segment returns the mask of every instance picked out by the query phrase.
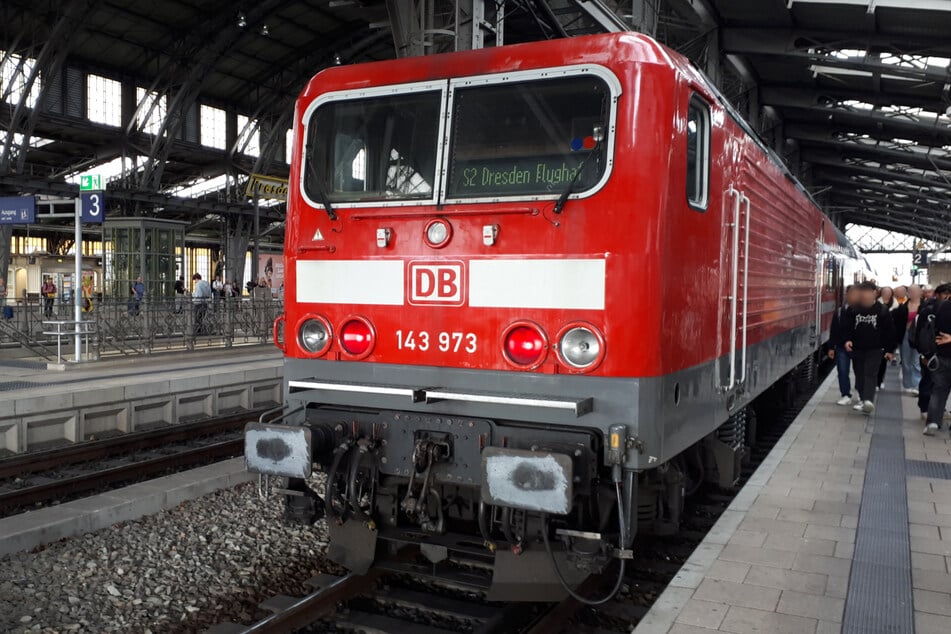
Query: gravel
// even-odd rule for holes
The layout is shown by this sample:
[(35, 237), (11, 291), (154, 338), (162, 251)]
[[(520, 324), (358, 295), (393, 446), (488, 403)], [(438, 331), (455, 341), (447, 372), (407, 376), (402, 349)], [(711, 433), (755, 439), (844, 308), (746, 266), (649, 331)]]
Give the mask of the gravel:
[(283, 502), (280, 495), (262, 501), (254, 483), (210, 494), (161, 513), (39, 548), (29, 553), (20, 553), (0, 558), (0, 632), (116, 632), (133, 633), (200, 632), (224, 620), (249, 624), (267, 614), (257, 607), (260, 602), (277, 594), (301, 596), (312, 590), (302, 583), (320, 572), (343, 574), (343, 570), (324, 559), (327, 529), (323, 521), (308, 527), (284, 526), (281, 521)]

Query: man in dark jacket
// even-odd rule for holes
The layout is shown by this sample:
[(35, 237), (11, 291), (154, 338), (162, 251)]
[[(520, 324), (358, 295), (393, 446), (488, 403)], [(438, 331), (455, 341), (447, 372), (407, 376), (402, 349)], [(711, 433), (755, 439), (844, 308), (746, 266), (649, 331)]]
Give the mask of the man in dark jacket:
[[(931, 381), (931, 388), (927, 411), (927, 420), (924, 433), (932, 436), (941, 426), (946, 409), (949, 393), (951, 393), (951, 302), (947, 301), (947, 297), (951, 295), (951, 285), (943, 284), (936, 289), (935, 296), (940, 299), (935, 305), (933, 310), (937, 349), (936, 354), (926, 359), (923, 355), (922, 360), (923, 366), (927, 366)], [(941, 297), (946, 299), (940, 302)]]
[(853, 408), (870, 415), (874, 410), (874, 400), (878, 370), (883, 355), (889, 360), (894, 359), (894, 322), (887, 307), (877, 302), (875, 284), (871, 282), (863, 282), (859, 287), (859, 303), (849, 314), (849, 318), (846, 323), (845, 335), (846, 339), (845, 349), (852, 354), (853, 369), (856, 377), (855, 385), (861, 401)]
[(837, 402), (840, 405), (851, 405), (853, 400), (850, 377), (851, 356), (845, 349), (845, 324), (848, 319), (850, 307), (856, 305), (858, 300), (858, 290), (856, 286), (850, 284), (846, 290), (845, 304), (839, 307), (833, 315), (831, 324), (828, 357), (836, 361), (840, 398)]
[[(940, 303), (951, 299), (951, 284), (941, 284), (934, 291), (934, 296), (927, 300), (923, 300), (917, 317), (912, 327), (914, 331), (914, 336), (909, 339), (916, 342), (922, 326), (928, 320), (929, 316), (934, 314)], [(919, 386), (918, 405), (922, 421), (927, 423), (927, 416), (932, 390), (932, 380), (931, 373), (928, 367), (929, 358), (922, 355), (916, 350), (914, 354), (919, 355), (921, 374), (921, 379)], [(924, 433), (931, 436), (937, 429), (929, 430), (926, 423)], [(940, 421), (936, 428), (942, 427)]]

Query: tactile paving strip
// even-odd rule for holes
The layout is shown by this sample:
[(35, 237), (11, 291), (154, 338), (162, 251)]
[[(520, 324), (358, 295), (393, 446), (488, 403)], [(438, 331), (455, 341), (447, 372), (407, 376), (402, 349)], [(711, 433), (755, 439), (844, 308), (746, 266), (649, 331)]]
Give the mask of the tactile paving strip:
[(922, 477), (936, 479), (946, 479), (951, 480), (951, 464), (930, 461), (914, 460), (906, 460), (906, 472), (908, 476)]
[(45, 383), (47, 384), (19, 381), (11, 381), (9, 382), (0, 382), (0, 392), (17, 390), (48, 386), (51, 384)]
[(900, 399), (893, 385), (891, 390), (880, 392), (874, 420), (874, 427), (866, 469), (852, 565), (842, 626), (842, 634), (915, 634), (906, 483), (906, 464)]

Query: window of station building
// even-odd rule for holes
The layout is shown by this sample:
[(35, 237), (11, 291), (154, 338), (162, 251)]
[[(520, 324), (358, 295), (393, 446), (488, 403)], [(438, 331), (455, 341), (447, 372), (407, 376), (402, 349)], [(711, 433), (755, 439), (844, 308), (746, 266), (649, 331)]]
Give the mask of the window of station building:
[(240, 114), (237, 117), (237, 132), (238, 134), (237, 147), (238, 152), (245, 155), (256, 157), (260, 156), (260, 131), (258, 122)]
[(93, 74), (87, 74), (87, 118), (94, 122), (117, 127), (122, 126), (121, 100), (122, 88), (121, 82)]
[(32, 108), (37, 103), (42, 86), (42, 75), (38, 74), (27, 91), (27, 85), (36, 68), (36, 59), (23, 57), (12, 53), (8, 55), (6, 51), (0, 50), (0, 90), (2, 101), (13, 104), (19, 104), (26, 94), (25, 105)]
[(226, 114), (224, 110), (210, 106), (204, 105), (200, 105), (200, 143), (205, 146), (220, 149), (226, 149)]
[(167, 115), (167, 106), (168, 100), (167, 96), (137, 86), (136, 92), (137, 108), (136, 124), (144, 133), (157, 135)]
[(687, 201), (691, 207), (698, 210), (705, 210), (708, 203), (710, 151), (710, 112), (709, 107), (700, 97), (693, 97), (688, 108), (687, 127), (686, 186)]

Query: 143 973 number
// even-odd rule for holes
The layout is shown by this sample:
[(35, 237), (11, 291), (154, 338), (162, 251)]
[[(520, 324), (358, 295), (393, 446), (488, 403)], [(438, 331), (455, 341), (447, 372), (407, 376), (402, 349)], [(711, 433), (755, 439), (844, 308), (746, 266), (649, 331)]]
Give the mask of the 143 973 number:
[(431, 349), (441, 352), (450, 352), (457, 353), (461, 351), (471, 354), (478, 350), (478, 343), (477, 336), (473, 333), (468, 333), (457, 331), (432, 333), (428, 331), (396, 330), (398, 350), (417, 350), (425, 352)]

